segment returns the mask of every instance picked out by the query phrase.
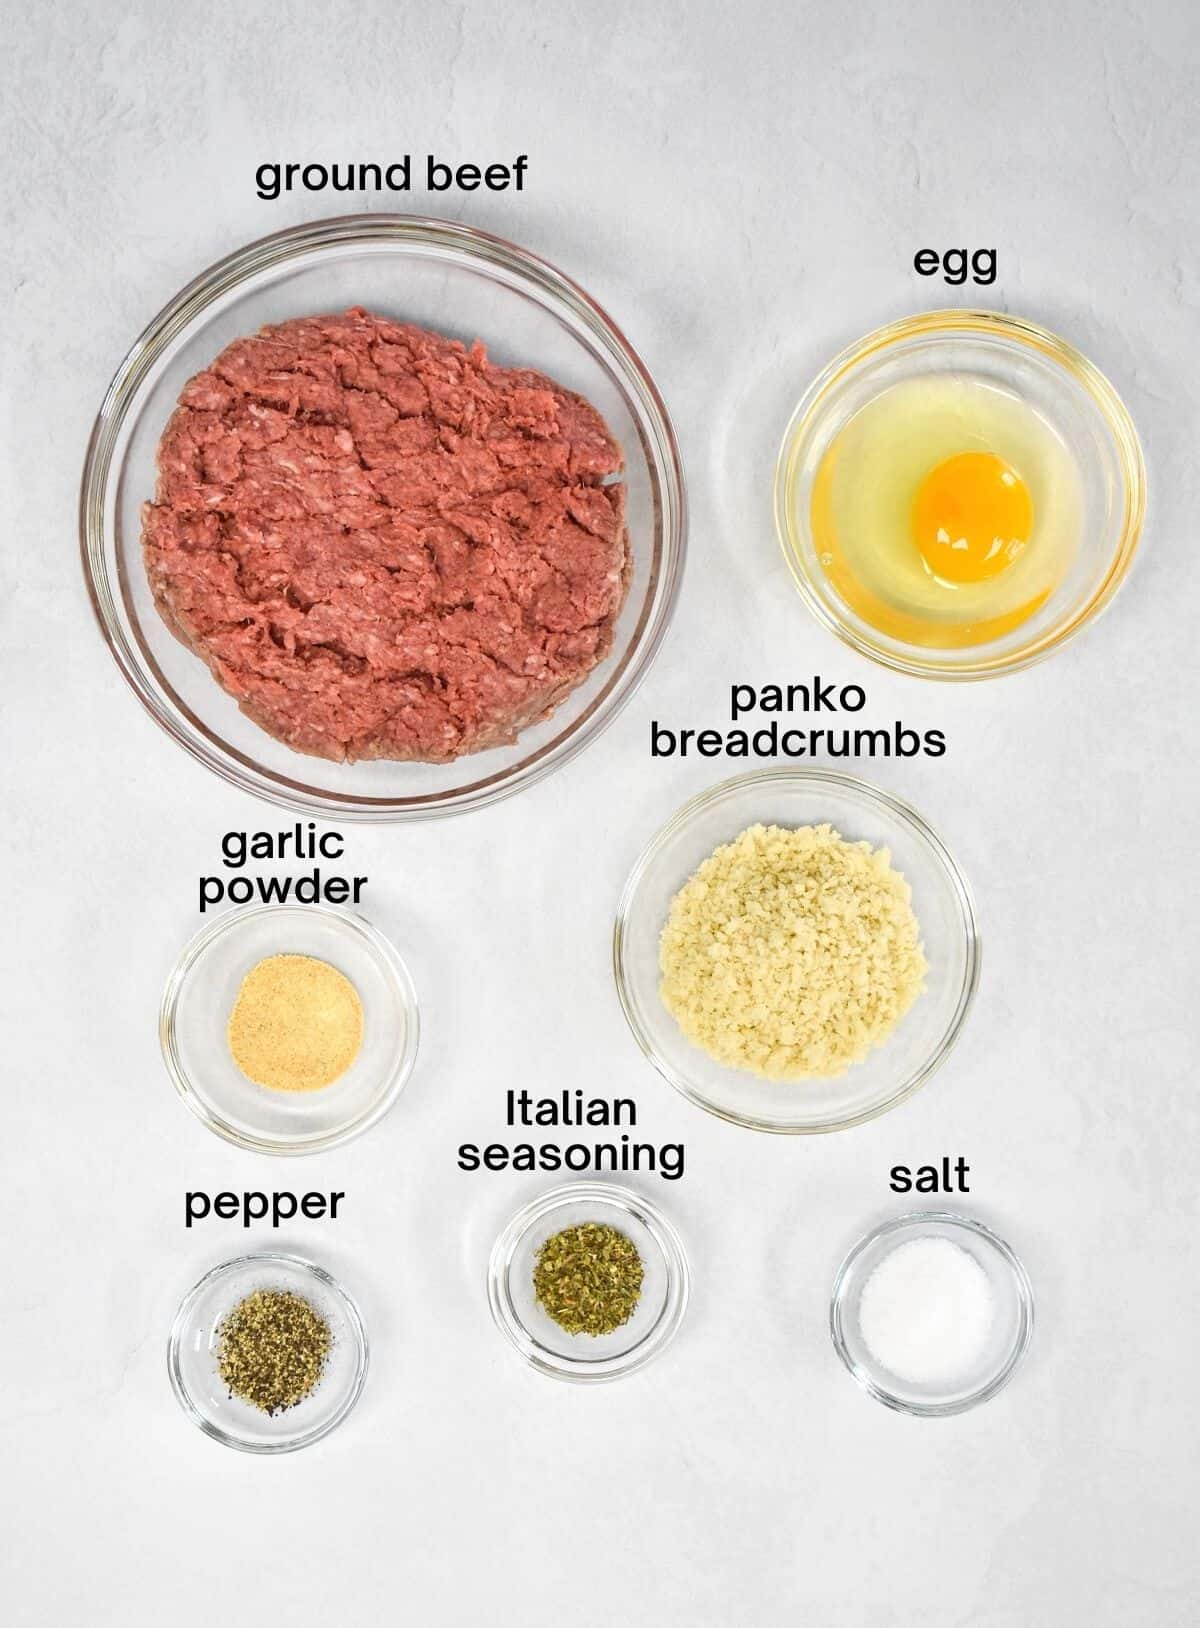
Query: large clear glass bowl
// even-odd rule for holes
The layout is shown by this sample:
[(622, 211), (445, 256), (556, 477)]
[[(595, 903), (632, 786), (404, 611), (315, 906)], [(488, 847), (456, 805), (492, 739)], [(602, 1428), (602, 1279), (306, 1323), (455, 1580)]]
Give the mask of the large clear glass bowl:
[[(285, 807), (341, 820), (394, 821), (477, 808), (527, 786), (568, 760), (598, 735), (634, 692), (663, 638), (676, 597), (685, 548), (685, 504), (682, 468), (667, 411), (645, 366), (607, 315), (583, 290), (546, 262), (510, 243), (456, 223), (383, 214), (340, 218), (285, 230), (240, 249), (201, 274), (169, 303), (132, 347), (105, 395), (89, 445), (81, 494), (81, 537), (84, 567), (94, 608), (114, 657), (140, 701), (172, 738), (227, 780)], [(589, 399), (601, 411), (625, 451), (632, 580), (609, 657), (547, 719), (524, 730), (516, 743), (437, 765), (382, 761), (339, 765), (293, 752), (245, 718), (200, 660), (168, 631), (152, 601), (141, 552), (141, 508), (154, 495), (156, 445), (184, 384), (234, 339), (288, 318), (344, 309), (355, 304), (471, 342), (482, 339), (496, 363), (536, 368)]]
[[(619, 998), (636, 1040), (658, 1071), (690, 1101), (722, 1118), (756, 1130), (798, 1134), (842, 1130), (879, 1116), (912, 1095), (945, 1059), (962, 1029), (976, 990), (980, 966), (980, 946), (971, 890), (944, 842), (914, 810), (899, 799), (846, 773), (798, 768), (754, 772), (725, 781), (687, 803), (647, 845), (629, 877), (618, 910), (614, 936), (614, 968)], [(660, 998), (659, 941), (674, 895), (717, 847), (730, 841), (754, 823), (792, 827), (829, 823), (846, 839), (890, 850), (893, 865), (908, 881), (929, 968), (924, 991), (882, 1046), (838, 1077), (775, 1081), (717, 1062), (687, 1038)]]

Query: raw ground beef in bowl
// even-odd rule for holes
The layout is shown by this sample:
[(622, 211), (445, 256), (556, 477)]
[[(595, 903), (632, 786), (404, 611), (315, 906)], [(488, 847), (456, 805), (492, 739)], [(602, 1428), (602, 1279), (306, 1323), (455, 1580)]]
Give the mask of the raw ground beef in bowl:
[(507, 742), (552, 711), (609, 653), (630, 574), (621, 447), (590, 403), (537, 372), (492, 365), (484, 350), (353, 307), (344, 314), (291, 319), (234, 342), (186, 384), (159, 444), (157, 497), (144, 508), (142, 544), (155, 604), (165, 621), (254, 722), (294, 750), (337, 761), (382, 759), (442, 762)]
[(532, 785), (588, 747), (618, 714), (647, 672), (669, 626), (683, 567), (686, 521), (682, 466), (668, 413), (644, 364), (609, 317), (579, 285), (529, 250), (456, 222), (375, 212), (296, 225), (232, 251), (178, 291), (130, 347), (102, 400), (87, 452), (79, 510), (84, 573), (100, 627), (125, 680), (158, 725), (196, 760), (232, 784), (296, 812), (352, 821), (416, 821), (480, 808)]

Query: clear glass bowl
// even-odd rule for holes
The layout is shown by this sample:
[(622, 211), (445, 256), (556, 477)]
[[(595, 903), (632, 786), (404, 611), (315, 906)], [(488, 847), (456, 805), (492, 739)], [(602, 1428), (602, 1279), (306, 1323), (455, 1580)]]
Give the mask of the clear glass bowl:
[[(170, 1077), (189, 1108), (218, 1136), (260, 1154), (301, 1154), (326, 1150), (363, 1133), (391, 1108), (412, 1072), (418, 1047), (419, 1023), (415, 992), (405, 965), (390, 942), (362, 917), (324, 906), (272, 905), (228, 910), (204, 927), (186, 947), (168, 978), (160, 1010), (160, 1042)], [(308, 955), (333, 965), (353, 983), (363, 1004), (362, 1049), (346, 1073), (322, 1089), (298, 1092), (276, 1091), (253, 1083), (235, 1065), (227, 1041), (227, 1024), (243, 978), (261, 959), (278, 954)]]
[[(641, 1368), (660, 1353), (676, 1332), (685, 1313), (689, 1292), (689, 1272), (682, 1242), (674, 1227), (651, 1202), (624, 1187), (604, 1183), (582, 1182), (555, 1188), (519, 1211), (500, 1234), (491, 1254), (488, 1279), (489, 1302), (495, 1322), (521, 1354), (539, 1372), (558, 1378), (586, 1382), (609, 1381)], [(532, 1284), (537, 1251), (548, 1238), (565, 1228), (591, 1222), (611, 1226), (628, 1237), (638, 1250), (644, 1269), (643, 1287), (636, 1311), (627, 1324), (605, 1336), (568, 1335), (539, 1304)]]
[[(495, 237), (452, 222), (375, 213), (303, 225), (260, 240), (224, 258), (181, 291), (138, 338), (106, 393), (91, 437), (83, 478), (80, 515), (83, 564), (94, 608), (118, 666), (144, 706), (173, 739), (228, 781), (288, 808), (344, 821), (422, 818), (479, 807), (534, 783), (594, 740), (630, 697), (660, 646), (674, 605), (686, 545), (683, 471), (666, 407), (642, 362), (608, 316), (577, 285), (540, 258)], [(271, 323), (357, 304), (487, 346), (495, 362), (537, 368), (586, 397), (602, 412), (624, 449), (633, 576), (610, 655), (547, 719), (524, 730), (517, 742), (440, 765), (379, 762), (334, 764), (293, 752), (246, 719), (200, 661), (168, 631), (152, 601), (141, 554), (141, 506), (154, 494), (156, 445), (183, 386), (231, 341)]]
[[(619, 999), (636, 1040), (661, 1074), (690, 1101), (726, 1120), (758, 1130), (788, 1133), (817, 1133), (849, 1128), (882, 1114), (912, 1095), (944, 1060), (958, 1036), (974, 996), (980, 971), (980, 946), (972, 896), (966, 881), (942, 840), (908, 804), (852, 776), (822, 769), (768, 769), (729, 779), (693, 799), (648, 843), (627, 881), (618, 910), (614, 935), (614, 968)], [(660, 999), (659, 942), (673, 896), (714, 849), (757, 822), (790, 827), (830, 823), (844, 838), (890, 849), (893, 864), (908, 880), (929, 966), (926, 988), (885, 1044), (838, 1078), (785, 1082), (770, 1080), (717, 1063), (687, 1039)]]
[[(921, 676), (949, 679), (980, 679), (1023, 668), (1058, 648), (1109, 604), (1128, 571), (1140, 539), (1145, 510), (1145, 473), (1140, 445), (1131, 418), (1111, 383), (1082, 355), (1057, 336), (1031, 322), (988, 311), (944, 309), (881, 327), (835, 358), (804, 392), (785, 433), (775, 475), (776, 526), (783, 552), (800, 593), (819, 621), (858, 651), (891, 668)], [(879, 393), (908, 378), (937, 373), (965, 374), (1020, 396), (1054, 428), (1079, 470), (1083, 502), (1080, 545), (1064, 579), (1038, 612), (1011, 632), (986, 644), (951, 650), (922, 649), (879, 631), (844, 601), (819, 563), (810, 520), (813, 483), (827, 449), (852, 416)]]
[[(265, 1252), (240, 1256), (209, 1271), (184, 1298), (174, 1320), (168, 1343), (168, 1370), (175, 1395), (189, 1417), (209, 1436), (229, 1447), (261, 1454), (288, 1452), (311, 1445), (334, 1429), (353, 1408), (363, 1390), (368, 1366), (368, 1343), (362, 1319), (354, 1300), (327, 1272), (303, 1258), (283, 1253)], [(261, 1289), (292, 1291), (305, 1299), (327, 1320), (333, 1339), (325, 1372), (312, 1395), (288, 1410), (269, 1416), (228, 1392), (217, 1366), (217, 1331), (223, 1318), (251, 1293)]]
[[(977, 1220), (949, 1212), (932, 1211), (906, 1214), (884, 1224), (858, 1243), (840, 1267), (833, 1289), (830, 1318), (833, 1343), (842, 1362), (867, 1393), (890, 1408), (917, 1416), (932, 1417), (961, 1413), (995, 1396), (1008, 1382), (1031, 1342), (1034, 1318), (1033, 1290), (1023, 1265), (1009, 1245)], [(994, 1318), (988, 1341), (974, 1370), (960, 1376), (956, 1383), (918, 1384), (901, 1379), (876, 1362), (860, 1331), (858, 1311), (863, 1289), (877, 1266), (898, 1246), (922, 1238), (945, 1238), (969, 1253), (987, 1275), (993, 1295)]]

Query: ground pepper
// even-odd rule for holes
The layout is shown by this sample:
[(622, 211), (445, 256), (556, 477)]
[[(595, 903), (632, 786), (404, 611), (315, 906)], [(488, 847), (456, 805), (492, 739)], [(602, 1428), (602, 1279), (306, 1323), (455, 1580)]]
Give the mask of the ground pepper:
[(639, 1301), (644, 1275), (643, 1263), (635, 1246), (620, 1230), (606, 1224), (587, 1222), (564, 1229), (547, 1239), (538, 1250), (533, 1275), (536, 1298), (554, 1321), (568, 1333), (598, 1336), (610, 1333), (630, 1320)]
[(219, 1374), (231, 1394), (271, 1416), (297, 1405), (313, 1393), (322, 1378), (332, 1343), (331, 1329), (318, 1311), (304, 1297), (291, 1291), (263, 1289), (246, 1296), (222, 1321), (217, 1328), (217, 1357)]

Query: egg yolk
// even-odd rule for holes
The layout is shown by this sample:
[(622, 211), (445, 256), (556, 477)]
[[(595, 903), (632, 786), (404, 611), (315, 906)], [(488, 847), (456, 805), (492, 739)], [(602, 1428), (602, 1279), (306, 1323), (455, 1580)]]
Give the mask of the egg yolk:
[(990, 452), (968, 452), (951, 457), (935, 467), (920, 484), (912, 514), (912, 536), (929, 572), (944, 582), (951, 584), (977, 583), (991, 578), (1008, 568), (1026, 547), (1032, 530), (1033, 506), (1026, 484), (1008, 464)]

